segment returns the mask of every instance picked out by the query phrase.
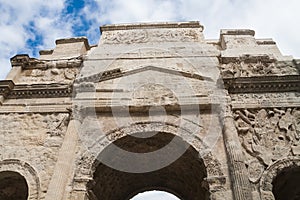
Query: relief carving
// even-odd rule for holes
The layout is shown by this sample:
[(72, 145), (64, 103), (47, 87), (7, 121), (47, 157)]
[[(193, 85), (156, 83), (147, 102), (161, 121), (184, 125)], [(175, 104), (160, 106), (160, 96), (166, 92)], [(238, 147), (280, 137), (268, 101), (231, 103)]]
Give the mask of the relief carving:
[(248, 159), (246, 163), (248, 167), (249, 178), (251, 182), (256, 183), (258, 182), (264, 170), (274, 162), (279, 159), (294, 155), (300, 155), (298, 150), (300, 145), (300, 108), (285, 108), (281, 109), (277, 108), (270, 108), (271, 109), (248, 110), (250, 109), (236, 110), (235, 113), (235, 121), (241, 143), (245, 151), (245, 154)]
[(149, 104), (154, 105), (159, 105), (174, 104), (178, 103), (178, 100), (174, 92), (162, 85), (158, 84), (146, 84), (136, 89), (133, 93), (133, 99), (136, 104), (141, 105)]
[(260, 61), (254, 62), (247, 62), (242, 60), (238, 60), (238, 61), (222, 64), (221, 67), (223, 78), (227, 78), (248, 77), (257, 76), (284, 75), (298, 75), (298, 71), (296, 65), (295, 67), (293, 63), (273, 62), (264, 62)]
[(278, 102), (278, 99), (285, 99), (283, 100), (291, 99), (295, 99), (299, 97), (300, 97), (300, 93), (294, 92), (296, 93), (287, 92), (285, 93), (254, 93), (236, 94), (230, 94), (231, 97), (233, 101), (244, 102), (248, 101), (253, 101), (253, 100), (257, 101), (258, 104), (263, 105), (264, 102), (267, 101), (271, 101)]
[(79, 68), (53, 68), (51, 69), (28, 69), (23, 72), (24, 74), (19, 78), (18, 82), (25, 83), (29, 83), (46, 82), (65, 83), (71, 83), (79, 72)]
[(120, 44), (118, 43), (125, 44), (137, 43), (156, 42), (168, 42), (189, 41), (198, 41), (199, 39), (199, 34), (194, 30), (190, 30), (184, 29), (182, 30), (145, 30), (125, 31), (105, 32), (102, 37), (102, 42), (105, 44)]

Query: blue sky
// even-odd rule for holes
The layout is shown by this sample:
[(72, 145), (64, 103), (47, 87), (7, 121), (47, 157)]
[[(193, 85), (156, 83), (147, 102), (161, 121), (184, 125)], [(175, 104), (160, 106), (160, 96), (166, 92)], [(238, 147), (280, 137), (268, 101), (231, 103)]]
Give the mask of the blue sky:
[(298, 10), (300, 6), (300, 1), (296, 0), (282, 1), (284, 0), (253, 0), (249, 1), (241, 0), (13, 0), (12, 0), (0, 0), (0, 68), (0, 79), (4, 79), (10, 68), (9, 58), (17, 54), (24, 53), (28, 54), (32, 57), (39, 57), (38, 50), (50, 49), (54, 48), (56, 39), (78, 36), (87, 36), (89, 40), (90, 44), (96, 44), (100, 37), (99, 26), (104, 24), (119, 23), (163, 21), (188, 21), (195, 20), (200, 21), (205, 28), (204, 33), (206, 38), (218, 38), (220, 29), (223, 28), (247, 28), (256, 30), (256, 38), (273, 38), (277, 43), (284, 55), (292, 55), (297, 58), (300, 58), (300, 38), (298, 34), (300, 31), (299, 20), (300, 22), (300, 15)]
[[(32, 57), (38, 57), (39, 50), (51, 49), (55, 47), (55, 39), (79, 36), (84, 36), (88, 37), (90, 44), (97, 44), (100, 35), (99, 26), (104, 24), (161, 21), (200, 21), (205, 28), (204, 33), (206, 38), (219, 38), (219, 33), (221, 28), (247, 28), (256, 30), (256, 38), (273, 38), (276, 42), (284, 55), (292, 55), (296, 58), (300, 58), (300, 28), (299, 24), (300, 20), (300, 16), (299, 12), (300, 4), (299, 0), (223, 0), (0, 0), (0, 79), (4, 79), (10, 68), (10, 58), (17, 54), (28, 54)], [(139, 199), (157, 199), (157, 194), (145, 194), (149, 196)], [(164, 197), (160, 193), (160, 200), (173, 199), (169, 197)]]

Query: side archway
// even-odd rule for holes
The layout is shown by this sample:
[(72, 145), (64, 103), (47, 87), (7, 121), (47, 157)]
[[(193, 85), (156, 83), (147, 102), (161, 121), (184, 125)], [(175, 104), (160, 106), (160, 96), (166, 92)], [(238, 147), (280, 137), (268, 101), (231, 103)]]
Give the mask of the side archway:
[(294, 157), (286, 158), (278, 161), (271, 165), (264, 173), (261, 180), (260, 184), (261, 198), (271, 200), (279, 200), (288, 199), (295, 200), (300, 198), (300, 188), (298, 187), (300, 180), (300, 158)]
[(21, 189), (17, 192), (20, 192), (22, 197), (27, 196), (26, 200), (39, 200), (40, 198), (40, 182), (37, 174), (35, 170), (28, 163), (15, 159), (9, 159), (1, 161), (0, 162), (0, 184), (1, 186), (1, 181), (8, 181), (10, 178), (10, 181), (18, 181), (17, 185), (15, 185), (15, 187), (10, 188), (11, 192), (14, 189)]
[(19, 173), (11, 171), (4, 171), (0, 172), (0, 199), (3, 200), (27, 200), (28, 198), (28, 186), (26, 181), (24, 177), (19, 174)]

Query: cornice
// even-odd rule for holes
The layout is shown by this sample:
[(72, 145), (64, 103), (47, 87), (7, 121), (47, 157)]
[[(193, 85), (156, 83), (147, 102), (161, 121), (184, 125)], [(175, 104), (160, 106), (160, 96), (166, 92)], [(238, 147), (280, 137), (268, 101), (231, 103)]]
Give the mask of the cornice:
[(172, 28), (200, 28), (202, 32), (203, 28), (203, 26), (197, 21), (191, 21), (189, 22), (177, 22), (159, 23), (146, 23), (128, 24), (121, 24), (109, 25), (105, 25), (100, 27), (100, 31), (101, 33), (105, 31), (114, 31), (125, 30), (144, 29), (153, 29)]
[(103, 81), (117, 78), (127, 76), (138, 73), (150, 70), (162, 72), (167, 74), (180, 75), (189, 78), (197, 79), (200, 80), (213, 81), (210, 77), (202, 76), (201, 75), (189, 72), (176, 70), (174, 69), (163, 68), (151, 66), (145, 66), (140, 68), (134, 69), (127, 71), (123, 71), (119, 68), (114, 69), (101, 72), (91, 75), (83, 77), (77, 78), (75, 81), (76, 84), (82, 83), (91, 82), (95, 83)]
[(285, 76), (272, 76), (254, 77), (250, 77), (228, 78), (223, 78), (225, 89), (227, 89), (229, 93), (235, 94), (236, 93), (255, 93), (278, 92), (300, 92), (300, 76), (298, 75), (289, 75)]
[(58, 68), (79, 68), (81, 65), (83, 61), (83, 57), (82, 56), (71, 58), (66, 59), (48, 60), (43, 60), (34, 58), (30, 58), (27, 54), (20, 54), (10, 58), (12, 67), (21, 66), (23, 70), (24, 69), (39, 69)]
[(7, 97), (10, 92), (14, 87), (15, 85), (13, 81), (11, 80), (3, 80), (1, 81), (0, 82), (0, 95), (3, 95), (1, 96)]
[(20, 85), (16, 85), (10, 80), (3, 80), (5, 81), (0, 81), (0, 95), (1, 95), (8, 99), (17, 98), (47, 98), (64, 97), (68, 97), (72, 96), (72, 85), (64, 84), (34, 84), (28, 85), (24, 84)]

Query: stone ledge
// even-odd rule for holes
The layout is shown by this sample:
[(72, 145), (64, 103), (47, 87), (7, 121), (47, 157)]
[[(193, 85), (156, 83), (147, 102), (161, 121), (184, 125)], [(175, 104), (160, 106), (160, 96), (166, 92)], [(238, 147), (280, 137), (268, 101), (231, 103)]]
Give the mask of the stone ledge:
[(12, 67), (17, 66), (26, 67), (28, 65), (30, 58), (28, 54), (19, 54), (14, 56), (10, 59), (10, 60)]
[(227, 57), (229, 56), (222, 56), (219, 58), (220, 62), (220, 64), (226, 64), (234, 62), (235, 63), (245, 62), (246, 63), (255, 63), (260, 62), (271, 63), (276, 61), (276, 60), (272, 55), (264, 54), (244, 54), (242, 55), (237, 57), (235, 56)]
[(15, 85), (13, 81), (11, 80), (1, 80), (0, 83), (0, 95), (4, 95), (2, 96), (6, 97), (14, 87)]
[(52, 54), (54, 50), (52, 49), (50, 50), (40, 50), (39, 53), (41, 55), (51, 55)]
[(145, 23), (127, 24), (123, 24), (109, 25), (105, 25), (100, 27), (100, 32), (109, 31), (125, 30), (144, 29), (153, 29), (172, 28), (200, 28), (202, 32), (204, 28), (198, 21), (192, 21), (190, 22), (176, 22), (158, 23)]
[(84, 42), (86, 49), (89, 50), (91, 48), (89, 44), (88, 39), (85, 37), (74, 37), (70, 38), (67, 38), (59, 39), (55, 41), (56, 45), (61, 44), (73, 43)]
[(41, 98), (62, 97), (68, 97), (72, 96), (72, 88), (70, 85), (66, 84), (44, 84), (22, 85), (15, 85), (13, 81), (9, 80), (3, 80), (5, 81), (0, 81), (0, 95), (4, 95), (7, 99), (18, 98)]
[(300, 76), (296, 75), (289, 75), (285, 76), (276, 76), (252, 77), (230, 78), (225, 78), (223, 79), (225, 87), (231, 94), (244, 93), (255, 93), (276, 92), (300, 92)]
[(256, 43), (259, 45), (276, 45), (276, 42), (274, 41), (272, 40), (274, 39), (268, 38), (264, 39), (256, 39)]
[(220, 34), (221, 36), (226, 35), (249, 35), (253, 36), (255, 35), (255, 31), (254, 30), (246, 29), (221, 29)]

